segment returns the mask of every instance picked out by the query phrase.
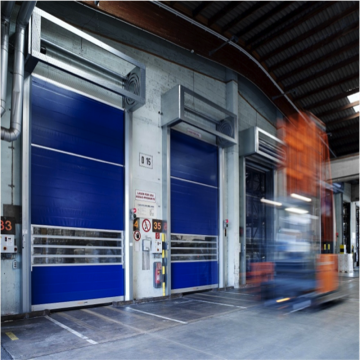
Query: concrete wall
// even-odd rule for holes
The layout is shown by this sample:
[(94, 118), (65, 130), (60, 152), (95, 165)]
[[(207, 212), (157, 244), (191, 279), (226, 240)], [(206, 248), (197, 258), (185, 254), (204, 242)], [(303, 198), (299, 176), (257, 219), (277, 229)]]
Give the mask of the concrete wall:
[(253, 126), (257, 126), (275, 136), (276, 134), (276, 122), (279, 115), (278, 110), (258, 88), (248, 80), (241, 76), (239, 76), (239, 87), (238, 85), (239, 93), (238, 105), (239, 127), (239, 131), (246, 129)]
[[(13, 255), (8, 254), (1, 255), (1, 307), (2, 313), (15, 314), (20, 312), (21, 264), (21, 169), (21, 162), (22, 142), (20, 137), (12, 143), (1, 141), (1, 205), (0, 210), (1, 216), (8, 216), (15, 217), (17, 223), (16, 228), (15, 242), (18, 247), (18, 253)], [(8, 75), (8, 91), (6, 101), (6, 110), (1, 119), (1, 125), (7, 129), (10, 125), (10, 118), (11, 98), (10, 94), (12, 85), (12, 76), (10, 72)]]
[(331, 178), (328, 179), (339, 182), (344, 182), (349, 181), (355, 179), (359, 179), (359, 155), (350, 156), (341, 158), (338, 158), (331, 160)]

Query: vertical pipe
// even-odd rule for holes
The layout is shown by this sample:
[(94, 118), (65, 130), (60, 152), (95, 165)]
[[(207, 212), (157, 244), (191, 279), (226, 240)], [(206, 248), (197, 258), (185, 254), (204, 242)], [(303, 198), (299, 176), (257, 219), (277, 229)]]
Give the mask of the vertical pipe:
[(23, 106), (24, 110), (23, 112), (22, 151), (22, 267), (22, 312), (26, 313), (31, 311), (31, 206), (30, 208), (31, 200), (30, 196), (31, 194), (31, 115), (31, 76), (29, 76), (25, 79), (24, 88)]
[(124, 256), (125, 284), (125, 301), (133, 300), (133, 245), (131, 233), (132, 226), (130, 216), (131, 205), (130, 204), (130, 197), (133, 192), (132, 185), (132, 161), (131, 155), (133, 126), (132, 119), (132, 113), (128, 111), (125, 111), (125, 190), (125, 218), (124, 241)]
[(245, 157), (240, 157), (239, 162), (239, 182), (240, 204), (240, 227), (243, 229), (242, 234), (241, 241), (240, 264), (240, 284), (242, 285), (246, 284), (246, 168)]
[(219, 278), (219, 288), (223, 288), (225, 285), (224, 267), (225, 263), (224, 242), (224, 231), (223, 227), (224, 215), (224, 173), (225, 175), (224, 166), (225, 159), (224, 154), (224, 149), (219, 146), (218, 153), (218, 159), (219, 165), (218, 169), (219, 185), (219, 191), (218, 189), (219, 195), (219, 225), (218, 223), (219, 228), (218, 253)]
[[(239, 146), (237, 144), (224, 149), (225, 154), (224, 161), (224, 181), (223, 185), (224, 189), (224, 217), (229, 220), (229, 225), (227, 232), (225, 247), (226, 252), (224, 257), (225, 263), (225, 286), (229, 286), (233, 285), (237, 289), (239, 286), (240, 259), (239, 226), (239, 169)], [(238, 114), (239, 108), (238, 81), (238, 75), (227, 68), (226, 75), (226, 108), (234, 114)], [(234, 123), (234, 133), (238, 134), (238, 117)]]
[(8, 64), (9, 42), (10, 18), (15, 2), (11, 1), (12, 2), (2, 2), (1, 31), (1, 117), (6, 109), (6, 102), (7, 84)]
[(170, 148), (170, 128), (166, 127), (162, 127), (162, 170), (163, 168), (162, 177), (162, 181), (163, 185), (162, 190), (162, 204), (163, 218), (166, 222), (167, 225), (165, 239), (166, 240), (165, 263), (166, 263), (165, 270), (166, 275), (165, 290), (166, 295), (171, 296), (171, 192), (170, 163), (170, 155), (171, 157)]
[(36, 3), (36, 1), (24, 1), (22, 4), (18, 14), (16, 26), (15, 41), (14, 60), (12, 92), (11, 107), (11, 113), (10, 128), (8, 129), (1, 127), (1, 140), (12, 141), (17, 139), (21, 132), (21, 127), (23, 106), (25, 59), (25, 34), (27, 26)]

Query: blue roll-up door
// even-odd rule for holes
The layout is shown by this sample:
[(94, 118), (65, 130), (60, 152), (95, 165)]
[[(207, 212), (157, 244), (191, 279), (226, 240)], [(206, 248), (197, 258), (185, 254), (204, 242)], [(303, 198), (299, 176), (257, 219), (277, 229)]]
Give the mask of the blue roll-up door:
[(172, 130), (171, 135), (171, 284), (173, 292), (207, 288), (216, 286), (218, 282), (218, 147), (176, 131)]
[(63, 307), (119, 299), (124, 295), (123, 244), (124, 216), (124, 116), (123, 111), (38, 78), (33, 77), (32, 85), (31, 190), (32, 256), (32, 303), (34, 309)]

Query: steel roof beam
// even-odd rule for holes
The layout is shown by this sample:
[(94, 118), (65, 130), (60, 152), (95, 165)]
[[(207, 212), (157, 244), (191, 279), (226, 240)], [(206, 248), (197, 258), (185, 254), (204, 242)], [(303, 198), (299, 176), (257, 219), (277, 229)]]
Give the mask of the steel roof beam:
[(237, 7), (243, 2), (241, 1), (232, 1), (227, 5), (223, 8), (223, 9), (218, 12), (208, 20), (208, 26), (210, 26), (215, 23), (223, 17), (229, 13)]
[(309, 30), (287, 42), (271, 51), (263, 56), (260, 60), (261, 62), (265, 61), (286, 50), (304, 40), (310, 37), (331, 26), (340, 21), (350, 14), (356, 11), (359, 12), (359, 4), (357, 3), (338, 15), (333, 17)]
[[(283, 66), (288, 64), (310, 53), (312, 53), (320, 48), (341, 38), (347, 35), (351, 32), (357, 30), (359, 27), (359, 22), (357, 22), (344, 29), (340, 32), (334, 34), (318, 42), (303, 50), (299, 53), (295, 53), (295, 54), (269, 67), (268, 70), (272, 72)], [(337, 55), (339, 53), (334, 53)]]
[(313, 80), (323, 76), (331, 73), (337, 70), (347, 66), (352, 63), (357, 62), (359, 62), (359, 54), (356, 55), (351, 57), (343, 61), (337, 63), (332, 66), (329, 67), (315, 73), (296, 82), (284, 87), (284, 92), (288, 92), (306, 83), (313, 81)]
[(194, 18), (207, 8), (212, 5), (213, 2), (211, 1), (204, 1), (197, 7), (192, 11), (192, 17)]
[[(283, 23), (291, 20), (295, 17), (299, 16), (298, 20), (292, 21), (271, 35), (269, 31), (275, 30), (272, 28), (266, 29), (249, 40), (249, 43), (253, 50), (270, 42), (302, 23), (315, 16), (330, 6), (334, 5), (334, 2), (328, 1), (330, 2), (323, 2), (320, 6), (306, 3), (284, 18)], [(255, 44), (251, 45), (255, 41), (259, 38), (267, 35), (271, 36), (269, 36)], [(308, 10), (312, 8), (313, 6), (317, 6), (312, 10), (302, 16), (300, 16)], [(277, 25), (273, 27), (276, 29), (279, 27), (277, 23)], [(280, 22), (281, 25), (281, 19)]]
[(346, 77), (336, 81), (317, 88), (311, 91), (297, 97), (292, 100), (297, 101), (298, 101), (310, 96), (326, 90), (336, 86), (344, 84), (349, 81), (358, 79), (359, 77), (359, 71), (356, 72)]
[(277, 6), (259, 18), (243, 29), (238, 32), (235, 36), (240, 37), (258, 26), (268, 20), (272, 17), (278, 13), (282, 11), (295, 2), (293, 1), (283, 1)]
[(333, 109), (317, 114), (314, 114), (318, 117), (321, 117), (333, 114), (334, 113), (343, 111), (353, 107), (359, 105), (359, 101), (355, 101), (355, 102), (350, 103), (341, 107), (340, 107)]
[(251, 15), (258, 10), (263, 7), (267, 5), (271, 1), (258, 1), (260, 2), (256, 2), (255, 5), (252, 6), (246, 10), (241, 14), (235, 18), (230, 22), (222, 28), (222, 33), (223, 33), (229, 30), (235, 26), (240, 22)]
[(347, 97), (358, 92), (359, 92), (359, 87), (355, 88), (334, 96), (317, 102), (309, 105), (304, 108), (308, 110), (313, 109), (322, 106), (326, 105), (333, 102)]
[[(292, 77), (297, 74), (303, 72), (301, 71), (310, 70), (308, 69), (315, 66), (325, 61), (327, 61), (337, 56), (340, 54), (345, 52), (354, 48), (359, 48), (359, 42), (360, 41), (356, 40), (340, 48), (335, 52), (328, 53), (325, 55), (316, 59), (297, 68), (293, 69), (289, 72), (277, 77), (277, 80), (280, 82), (287, 79)], [(297, 53), (296, 54), (296, 59), (294, 55), (294, 60), (296, 60), (304, 56), (302, 51)], [(274, 69), (278, 68), (277, 64), (274, 66), (269, 68), (269, 71), (273, 71)], [(290, 61), (282, 62), (282, 63), (288, 65)], [(319, 49), (318, 45), (315, 49)], [(357, 22), (357, 27), (359, 25)], [(324, 45), (319, 45), (322, 46)]]
[[(343, 130), (350, 131), (357, 130), (358, 133), (359, 129), (359, 124), (355, 123), (351, 125), (346, 127), (346, 128), (341, 129), (339, 130)], [(338, 136), (339, 132), (333, 132), (335, 133), (331, 133), (331, 138), (328, 139), (333, 139), (337, 140), (336, 139), (341, 137), (343, 135), (339, 134)]]
[(359, 119), (359, 112), (358, 112), (344, 118), (331, 121), (325, 123), (326, 128), (336, 125), (340, 123), (344, 123), (351, 120), (358, 119)]

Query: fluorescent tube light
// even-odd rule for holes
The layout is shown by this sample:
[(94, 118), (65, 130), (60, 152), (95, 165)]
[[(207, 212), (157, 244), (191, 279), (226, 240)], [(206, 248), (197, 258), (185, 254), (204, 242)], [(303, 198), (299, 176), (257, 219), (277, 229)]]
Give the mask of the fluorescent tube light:
[(304, 214), (308, 213), (308, 211), (303, 209), (297, 208), (285, 208), (286, 211), (298, 214)]
[(291, 299), (289, 298), (284, 298), (276, 300), (277, 303), (280, 303), (285, 301), (289, 301)]
[(276, 206), (281, 206), (282, 204), (282, 203), (270, 200), (264, 198), (263, 197), (260, 201), (264, 203), (265, 203)]
[(299, 195), (294, 193), (293, 194), (292, 192), (291, 197), (301, 200), (308, 202), (309, 202), (313, 201), (311, 199), (304, 196)]

